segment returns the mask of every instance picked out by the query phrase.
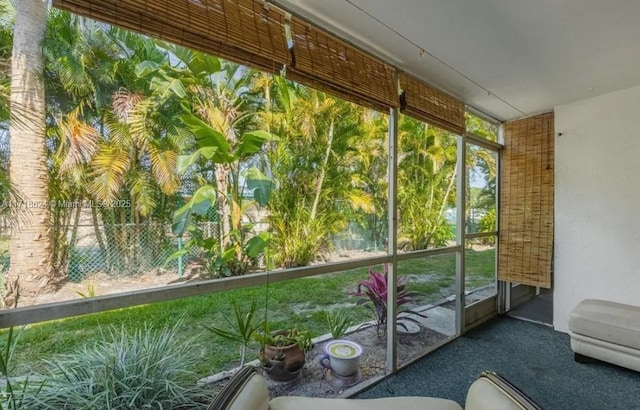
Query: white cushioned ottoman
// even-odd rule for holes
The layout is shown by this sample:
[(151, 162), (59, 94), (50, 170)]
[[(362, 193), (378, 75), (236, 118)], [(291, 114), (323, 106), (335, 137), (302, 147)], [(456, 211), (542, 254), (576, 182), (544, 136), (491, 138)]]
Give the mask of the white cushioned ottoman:
[(592, 299), (586, 299), (579, 303), (570, 315), (569, 326), (571, 341), (571, 347), (575, 354), (575, 360), (579, 362), (585, 362), (587, 358), (593, 358), (638, 371), (640, 371), (640, 307), (622, 304), (608, 301)]

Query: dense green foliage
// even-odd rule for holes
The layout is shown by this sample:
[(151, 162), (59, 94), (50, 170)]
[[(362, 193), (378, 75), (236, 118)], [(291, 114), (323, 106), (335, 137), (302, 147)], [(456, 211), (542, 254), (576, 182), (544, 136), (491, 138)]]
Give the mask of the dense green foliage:
[(153, 330), (147, 327), (129, 332), (126, 328), (112, 329), (99, 340), (70, 354), (56, 357), (55, 361), (49, 362), (49, 371), (37, 394), (27, 395), (25, 399), (25, 409), (84, 409), (91, 410), (114, 409), (138, 409), (205, 408), (210, 398), (207, 389), (195, 385), (195, 374), (191, 371), (196, 360), (189, 352), (192, 344), (180, 342), (177, 336), (180, 325), (179, 320), (175, 325), (158, 330)]
[[(151, 236), (168, 244), (167, 231), (134, 232), (135, 238), (125, 237), (111, 226), (149, 221), (167, 223), (178, 209), (173, 233), (191, 238), (182, 254), (194, 255), (208, 274), (222, 276), (242, 274), (261, 267), (265, 250), (273, 267), (305, 266), (332, 250), (339, 243), (351, 240), (359, 249), (379, 249), (385, 246), (387, 213), (387, 116), (279, 77), (258, 72), (199, 53), (51, 9), (43, 51), (46, 57), (47, 117), (51, 199), (69, 201), (96, 200), (130, 205), (91, 208), (94, 225), (104, 224), (104, 231), (95, 228), (101, 253), (106, 260), (106, 270), (117, 271), (123, 262), (139, 259), (142, 238)], [(444, 246), (454, 237), (444, 213), (456, 206), (456, 138), (447, 132), (401, 115), (399, 128), (398, 179), (399, 245), (404, 251)], [(56, 271), (68, 269), (69, 249), (76, 242), (81, 209), (58, 207), (53, 212)], [(201, 236), (192, 222), (209, 218), (213, 211), (220, 226), (219, 235)], [(5, 18), (0, 26), (0, 63), (10, 49), (10, 21)], [(478, 134), (492, 136), (481, 121), (469, 117)], [(0, 107), (8, 108), (2, 98), (5, 80), (0, 76)]]

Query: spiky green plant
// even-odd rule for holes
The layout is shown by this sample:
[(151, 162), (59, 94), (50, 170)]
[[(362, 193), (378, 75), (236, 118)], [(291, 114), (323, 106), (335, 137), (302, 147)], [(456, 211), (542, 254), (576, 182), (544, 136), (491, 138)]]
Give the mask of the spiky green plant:
[(97, 288), (92, 280), (86, 286), (86, 292), (78, 291), (76, 291), (76, 295), (77, 294), (83, 298), (89, 298), (94, 297), (98, 295), (97, 290)]
[(353, 317), (348, 313), (342, 310), (326, 312), (326, 321), (330, 331), (330, 333), (334, 339), (338, 339), (342, 337), (350, 327), (351, 327), (355, 324)]
[[(14, 410), (29, 409), (25, 402), (25, 397), (29, 394), (36, 394), (39, 390), (38, 384), (32, 383), (28, 377), (15, 378), (12, 374), (15, 366), (14, 358), (19, 338), (22, 333), (23, 327), (15, 334), (14, 327), (10, 327), (4, 334), (4, 340), (0, 341), (0, 376), (4, 377), (4, 382), (0, 390), (0, 409), (5, 410)], [(19, 291), (15, 298), (13, 308), (18, 308)], [(41, 379), (39, 386), (42, 386), (43, 381)]]
[(25, 390), (20, 388), (22, 386), (15, 386), (10, 375), (10, 369), (12, 365), (12, 358), (14, 355), (17, 340), (14, 336), (14, 328), (10, 327), (6, 333), (6, 337), (4, 341), (4, 345), (0, 352), (0, 375), (6, 379), (3, 390), (0, 390), (0, 408), (13, 410), (22, 408), (22, 394)]
[(38, 394), (28, 398), (28, 409), (85, 409), (90, 410), (115, 409), (194, 409), (206, 407), (207, 391), (197, 386), (190, 370), (195, 364), (195, 356), (189, 353), (193, 348), (193, 340), (183, 340), (179, 335), (181, 320), (173, 326), (157, 330), (146, 327), (131, 333), (124, 328), (117, 330), (112, 327), (100, 342), (86, 346), (73, 354), (63, 355), (46, 363), (51, 367), (46, 382)]
[(227, 328), (203, 325), (204, 328), (225, 339), (235, 342), (240, 343), (240, 348), (241, 358), (240, 367), (244, 366), (247, 347), (252, 340), (257, 331), (264, 326), (264, 320), (255, 321), (256, 301), (254, 299), (245, 314), (236, 300), (232, 302), (234, 314), (234, 320), (229, 319), (227, 316), (224, 317), (227, 323)]

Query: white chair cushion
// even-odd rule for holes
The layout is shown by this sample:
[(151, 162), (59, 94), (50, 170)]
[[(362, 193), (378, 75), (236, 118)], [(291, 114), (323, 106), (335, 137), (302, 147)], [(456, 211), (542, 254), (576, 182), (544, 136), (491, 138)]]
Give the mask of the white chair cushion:
[(270, 410), (397, 410), (463, 410), (462, 407), (453, 401), (439, 398), (421, 397), (399, 397), (375, 399), (329, 399), (315, 398), (293, 397), (278, 397), (271, 401)]
[(492, 372), (483, 372), (477, 380), (473, 382), (468, 391), (465, 406), (465, 410), (540, 410), (542, 409), (518, 388), (496, 373)]

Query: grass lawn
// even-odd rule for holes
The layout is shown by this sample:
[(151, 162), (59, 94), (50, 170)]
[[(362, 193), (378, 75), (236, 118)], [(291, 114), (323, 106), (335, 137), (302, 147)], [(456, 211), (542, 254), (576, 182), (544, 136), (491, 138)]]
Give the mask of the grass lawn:
[[(239, 357), (238, 346), (214, 335), (203, 329), (202, 324), (222, 326), (225, 317), (231, 318), (231, 301), (249, 304), (254, 298), (258, 303), (261, 317), (266, 302), (264, 285), (232, 291), (188, 298), (26, 326), (21, 333), (14, 360), (17, 366), (13, 374), (21, 374), (30, 371), (42, 371), (46, 365), (45, 360), (55, 360), (56, 354), (73, 354), (79, 347), (102, 339), (101, 333), (111, 326), (135, 329), (147, 326), (155, 328), (169, 325), (182, 318), (182, 342), (190, 344), (199, 364), (195, 371), (198, 376), (206, 376), (234, 366)], [(329, 332), (325, 322), (325, 311), (347, 307), (357, 321), (371, 320), (370, 312), (363, 306), (355, 306), (356, 298), (347, 294), (355, 290), (357, 282), (367, 278), (367, 268), (353, 270), (271, 284), (269, 288), (268, 309), (267, 313), (272, 329), (297, 326), (309, 329), (316, 336)], [(453, 285), (455, 281), (455, 254), (434, 256), (399, 262), (399, 274), (405, 276), (408, 290), (422, 293), (421, 302), (427, 303), (439, 300), (453, 293)], [(494, 264), (495, 250), (467, 251), (467, 289), (493, 283), (495, 276)], [(248, 351), (247, 360), (252, 360), (257, 356)], [(257, 345), (251, 350), (257, 354)]]

